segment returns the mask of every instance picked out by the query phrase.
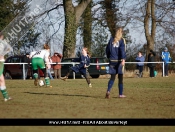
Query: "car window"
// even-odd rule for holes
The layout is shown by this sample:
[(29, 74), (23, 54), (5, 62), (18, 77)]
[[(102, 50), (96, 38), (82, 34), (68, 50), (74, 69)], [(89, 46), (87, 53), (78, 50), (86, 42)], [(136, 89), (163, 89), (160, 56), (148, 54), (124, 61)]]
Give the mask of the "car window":
[(69, 58), (62, 61), (63, 62), (79, 62), (79, 58)]
[(67, 60), (62, 60), (62, 62), (71, 62), (71, 59), (65, 59)]
[(98, 61), (100, 63), (104, 63), (106, 61), (102, 58), (99, 58)]
[(11, 63), (11, 58), (10, 58), (6, 60), (6, 63)]
[(15, 57), (11, 59), (11, 63), (20, 63), (20, 59), (17, 57)]
[(96, 63), (94, 58), (91, 58), (90, 61), (92, 63)]
[(20, 60), (20, 62), (24, 62), (24, 57), (21, 57)]

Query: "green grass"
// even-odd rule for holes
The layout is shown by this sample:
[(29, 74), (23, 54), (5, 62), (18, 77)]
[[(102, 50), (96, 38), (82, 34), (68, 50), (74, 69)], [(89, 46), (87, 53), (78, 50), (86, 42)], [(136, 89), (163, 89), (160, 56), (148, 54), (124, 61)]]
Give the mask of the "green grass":
[[(105, 94), (107, 87), (108, 79), (90, 79), (93, 87), (89, 88), (86, 83), (85, 79), (69, 79), (65, 82), (61, 80), (56, 80), (50, 81), (53, 87), (51, 88), (40, 87), (38, 88), (33, 85), (33, 80), (6, 80), (6, 84), (9, 95), (14, 99), (5, 103), (1, 95), (0, 107), (0, 118), (175, 118), (175, 84), (174, 77), (165, 78), (161, 77), (155, 78), (124, 78), (124, 93), (128, 98), (118, 98), (117, 79), (111, 93), (111, 99), (105, 99)], [(84, 127), (70, 127), (66, 126), (58, 127), (59, 126), (53, 127), (26, 127), (16, 126), (14, 127), (0, 127), (0, 132), (31, 132), (40, 131), (49, 132), (53, 131), (56, 132), (61, 131), (68, 132), (66, 131), (75, 132), (102, 132), (106, 131), (115, 132), (133, 132), (137, 131), (148, 132), (165, 132), (163, 131), (173, 132), (175, 131), (175, 127), (131, 127), (127, 126), (119, 127), (115, 126), (115, 127), (108, 126), (102, 127), (94, 127), (90, 126)]]

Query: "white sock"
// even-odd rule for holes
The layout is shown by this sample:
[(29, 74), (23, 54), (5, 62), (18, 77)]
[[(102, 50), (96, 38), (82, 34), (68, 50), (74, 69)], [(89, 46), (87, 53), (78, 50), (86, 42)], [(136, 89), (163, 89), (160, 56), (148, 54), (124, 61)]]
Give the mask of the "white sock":
[(6, 88), (6, 86), (0, 86), (0, 90), (5, 90)]

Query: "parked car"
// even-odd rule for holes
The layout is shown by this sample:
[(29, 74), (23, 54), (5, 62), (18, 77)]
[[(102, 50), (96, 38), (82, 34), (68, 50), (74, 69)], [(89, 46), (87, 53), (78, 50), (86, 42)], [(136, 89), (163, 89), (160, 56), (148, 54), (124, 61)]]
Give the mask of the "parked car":
[[(21, 64), (4, 64), (4, 75), (6, 79), (21, 78), (22, 78), (22, 73), (23, 75), (22, 71), (23, 65)], [(9, 57), (6, 59), (5, 63), (24, 63), (24, 56), (13, 56)], [(30, 67), (28, 71), (27, 77), (28, 79), (31, 75), (31, 71)]]
[[(22, 70), (23, 66), (23, 64), (4, 64), (4, 77), (7, 79), (19, 78), (22, 79), (23, 74)], [(6, 63), (24, 63), (24, 56), (22, 55), (20, 56), (12, 56), (7, 58), (5, 62)], [(32, 72), (31, 65), (28, 70), (27, 76), (26, 79), (32, 77), (33, 77)], [(40, 69), (39, 70), (38, 72), (40, 77), (43, 77), (44, 75)], [(53, 74), (53, 70), (51, 70), (52, 75)]]
[[(91, 77), (93, 78), (97, 78), (101, 75), (107, 74), (106, 69), (107, 71), (108, 65), (109, 64), (98, 65), (98, 63), (107, 63), (106, 58), (102, 57), (91, 57), (90, 59), (91, 63), (97, 63), (97, 65), (90, 65), (88, 69), (89, 72)], [(68, 71), (69, 67), (73, 66), (71, 65), (73, 64), (62, 64), (61, 73), (62, 76), (65, 76)], [(73, 62), (74, 59), (77, 59), (75, 58), (66, 58), (62, 60), (62, 63), (69, 62)], [(78, 73), (77, 72), (76, 77), (81, 77), (80, 73)], [(72, 77), (73, 75), (71, 72), (70, 76)]]

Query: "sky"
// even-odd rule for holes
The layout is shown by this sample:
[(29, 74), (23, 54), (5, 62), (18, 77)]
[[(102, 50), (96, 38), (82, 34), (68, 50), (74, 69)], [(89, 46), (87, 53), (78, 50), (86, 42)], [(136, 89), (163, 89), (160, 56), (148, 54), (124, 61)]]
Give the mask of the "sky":
[[(36, 20), (36, 27), (37, 27), (36, 31), (42, 33), (39, 37), (39, 43), (43, 44), (49, 39), (51, 39), (50, 44), (51, 42), (51, 49), (52, 55), (55, 51), (56, 52), (62, 53), (63, 47), (63, 37), (60, 37), (64, 35), (64, 24), (63, 22), (60, 26), (58, 20), (63, 21), (63, 13), (62, 9), (57, 9), (59, 10), (54, 10), (47, 16), (48, 15), (44, 15), (40, 18)], [(40, 1), (36, 0), (32, 0), (31, 5), (31, 11), (33, 11), (36, 7), (36, 5), (39, 5), (43, 10), (39, 13), (41, 14), (46, 10), (50, 9), (54, 7), (58, 4), (60, 4), (63, 2), (60, 0), (45, 0)], [(53, 33), (58, 30), (58, 33), (51, 38), (50, 38)], [(38, 47), (34, 49), (31, 50), (38, 50), (42, 47)], [(52, 27), (51, 23), (54, 23)], [(46, 4), (46, 1), (49, 2)], [(46, 6), (44, 5), (48, 5)]]

